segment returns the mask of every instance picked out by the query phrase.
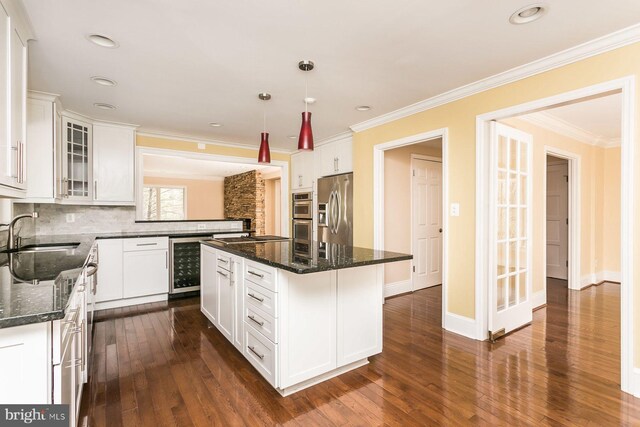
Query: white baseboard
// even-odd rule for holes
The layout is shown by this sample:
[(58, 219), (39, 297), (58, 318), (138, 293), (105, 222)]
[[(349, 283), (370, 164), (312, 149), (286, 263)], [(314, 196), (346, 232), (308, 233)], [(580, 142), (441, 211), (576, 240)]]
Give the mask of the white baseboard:
[(534, 309), (541, 306), (546, 304), (547, 302), (546, 293), (546, 289), (543, 289), (543, 290), (536, 292), (532, 294), (532, 306)]
[(94, 310), (101, 310), (124, 307), (135, 305), (168, 300), (168, 294), (160, 294), (154, 295), (141, 297), (131, 298), (116, 300), (101, 302), (95, 304)]
[(484, 339), (477, 337), (477, 327), (475, 319), (470, 318), (458, 315), (450, 312), (446, 312), (444, 318), (444, 324), (443, 326), (445, 330), (473, 339)]
[(385, 284), (384, 287), (384, 296), (385, 298), (404, 293), (412, 291), (411, 280), (406, 280)]
[(580, 289), (596, 284), (600, 283), (604, 281), (621, 282), (621, 273), (613, 271), (601, 271), (599, 272), (590, 274), (582, 277), (580, 283)]
[[(639, 399), (640, 397), (640, 368), (634, 368), (633, 370), (632, 377), (633, 375), (631, 390), (626, 391)], [(625, 391), (627, 390), (622, 390)]]

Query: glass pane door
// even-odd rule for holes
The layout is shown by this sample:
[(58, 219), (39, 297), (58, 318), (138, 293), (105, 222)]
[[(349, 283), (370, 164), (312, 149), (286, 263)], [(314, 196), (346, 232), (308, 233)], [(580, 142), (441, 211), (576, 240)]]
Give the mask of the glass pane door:
[(66, 121), (65, 135), (66, 155), (67, 195), (70, 197), (89, 197), (90, 180), (89, 173), (89, 130), (88, 126), (70, 121)]

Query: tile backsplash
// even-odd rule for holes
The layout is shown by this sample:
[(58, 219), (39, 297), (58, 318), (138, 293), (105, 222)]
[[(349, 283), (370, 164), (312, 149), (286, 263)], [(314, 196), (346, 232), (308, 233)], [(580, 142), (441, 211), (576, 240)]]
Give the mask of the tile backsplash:
[[(35, 220), (23, 219), (20, 224), (20, 236), (27, 237), (34, 235), (74, 234), (149, 231), (185, 231), (198, 230), (198, 224), (204, 224), (206, 230), (215, 231), (242, 230), (243, 221), (211, 221), (135, 223), (136, 209), (132, 206), (95, 206), (48, 204), (14, 203), (13, 208), (14, 215), (33, 212), (39, 212), (39, 217)], [(73, 215), (74, 222), (67, 222), (67, 215)]]

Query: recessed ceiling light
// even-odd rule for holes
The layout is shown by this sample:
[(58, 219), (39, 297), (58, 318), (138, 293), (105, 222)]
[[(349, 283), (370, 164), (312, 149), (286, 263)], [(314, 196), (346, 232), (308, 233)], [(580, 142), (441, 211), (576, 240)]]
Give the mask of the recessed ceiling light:
[(548, 10), (548, 6), (547, 5), (540, 3), (529, 5), (519, 9), (511, 15), (509, 21), (513, 24), (523, 24), (532, 22), (539, 19), (546, 14)]
[(288, 135), (287, 137), (290, 139), (296, 139), (299, 137), (296, 135)]
[(305, 97), (304, 100), (305, 103), (310, 104), (314, 104), (316, 102), (316, 98), (310, 97)]
[(368, 111), (372, 108), (370, 106), (364, 105), (360, 105), (362, 106), (357, 106), (356, 109), (358, 111)]
[(97, 45), (102, 47), (111, 48), (115, 48), (119, 47), (119, 43), (111, 38), (107, 36), (99, 34), (91, 34), (87, 36), (88, 40)]
[(223, 125), (220, 123), (215, 122), (211, 122), (208, 124), (212, 127), (220, 127)]
[(111, 79), (104, 77), (96, 76), (92, 76), (90, 79), (94, 82), (100, 85), (107, 86), (113, 86), (117, 85), (117, 82)]
[(94, 103), (93, 105), (97, 108), (103, 109), (106, 110), (112, 110), (116, 109), (116, 106), (106, 103)]

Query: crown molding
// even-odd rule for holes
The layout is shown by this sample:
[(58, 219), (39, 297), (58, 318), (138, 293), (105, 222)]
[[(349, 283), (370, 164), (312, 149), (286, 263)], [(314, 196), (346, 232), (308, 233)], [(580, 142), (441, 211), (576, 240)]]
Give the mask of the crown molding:
[(0, 0), (0, 5), (5, 9), (11, 20), (15, 20), (15, 25), (21, 38), (22, 38), (25, 44), (30, 40), (36, 39), (32, 24), (21, 0)]
[(498, 74), (446, 92), (377, 117), (349, 126), (355, 132), (360, 132), (452, 102), (469, 96), (538, 74), (600, 54), (640, 41), (640, 23), (626, 28), (540, 59), (521, 66), (516, 67)]
[(534, 125), (589, 145), (602, 147), (603, 148), (608, 148), (620, 145), (620, 138), (605, 138), (600, 135), (589, 131), (550, 114), (546, 112), (539, 112), (517, 117), (517, 118)]
[(50, 93), (46, 92), (30, 90), (27, 93), (27, 97), (31, 99), (35, 99), (40, 100), (51, 102), (56, 102), (60, 96), (59, 94)]
[[(182, 135), (174, 134), (158, 131), (138, 131), (136, 135), (169, 140), (173, 140), (203, 144), (213, 145), (253, 150), (257, 151), (258, 147), (254, 145), (227, 142), (227, 141), (200, 138), (198, 138)], [(271, 152), (286, 154), (291, 154), (295, 152), (295, 150), (287, 150), (275, 148), (270, 148)]]

